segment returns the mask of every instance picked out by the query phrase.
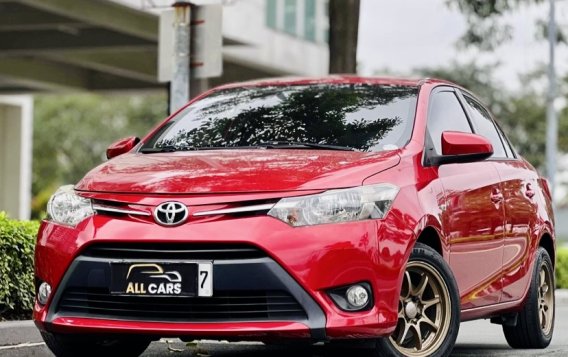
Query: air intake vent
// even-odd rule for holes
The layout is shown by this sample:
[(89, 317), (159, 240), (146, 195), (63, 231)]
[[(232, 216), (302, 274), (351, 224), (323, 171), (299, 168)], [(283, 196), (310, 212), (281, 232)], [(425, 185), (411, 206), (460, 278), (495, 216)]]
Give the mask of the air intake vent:
[(72, 316), (83, 316), (129, 320), (175, 321), (194, 322), (286, 320), (303, 320), (307, 318), (305, 312), (298, 302), (288, 293), (284, 291), (224, 291), (209, 298), (185, 297), (165, 297), (119, 296), (109, 294), (107, 289), (67, 288), (63, 294), (57, 308), (57, 314)]

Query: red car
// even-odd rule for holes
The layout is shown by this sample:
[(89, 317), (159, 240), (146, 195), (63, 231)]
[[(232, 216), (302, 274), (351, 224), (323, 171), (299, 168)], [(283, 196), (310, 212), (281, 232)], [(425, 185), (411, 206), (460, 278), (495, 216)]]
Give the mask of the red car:
[(210, 90), (167, 119), (143, 139), (127, 138), (112, 145), (106, 153), (110, 160), (89, 172), (77, 185), (61, 187), (48, 204), (49, 217), (42, 223), (35, 252), (37, 297), (33, 317), (48, 346), (57, 356), (94, 355), (140, 355), (151, 341), (163, 336), (197, 339), (260, 340), (271, 344), (287, 340), (322, 342), (345, 339), (376, 341), (376, 355), (409, 356), (446, 356), (452, 351), (461, 321), (485, 318), (502, 325), (507, 342), (514, 348), (544, 348), (550, 343), (554, 325), (554, 220), (548, 183), (516, 152), (484, 106), (468, 91), (443, 80), (410, 80), (338, 76), (319, 79), (271, 80), (228, 85)]

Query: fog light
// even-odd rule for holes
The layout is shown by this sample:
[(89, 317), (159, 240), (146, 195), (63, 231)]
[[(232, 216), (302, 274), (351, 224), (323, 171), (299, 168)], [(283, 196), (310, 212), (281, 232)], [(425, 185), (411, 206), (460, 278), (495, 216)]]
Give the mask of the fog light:
[(369, 299), (369, 294), (367, 290), (363, 286), (359, 285), (353, 285), (348, 289), (346, 293), (347, 301), (354, 307), (359, 308), (364, 306), (368, 303)]
[(44, 282), (42, 282), (39, 287), (37, 296), (38, 300), (41, 305), (45, 305), (47, 302), (51, 294), (51, 287), (48, 283)]
[(353, 284), (333, 288), (327, 291), (328, 295), (341, 310), (351, 312), (358, 312), (372, 309), (374, 304), (371, 285), (367, 282), (358, 282)]

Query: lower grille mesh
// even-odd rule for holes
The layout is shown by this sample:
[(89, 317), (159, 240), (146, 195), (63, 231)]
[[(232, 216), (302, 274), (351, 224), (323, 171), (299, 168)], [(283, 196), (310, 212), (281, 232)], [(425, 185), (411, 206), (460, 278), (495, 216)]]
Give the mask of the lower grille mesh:
[(111, 295), (106, 289), (66, 288), (58, 304), (57, 313), (70, 316), (85, 315), (95, 317), (140, 320), (197, 322), (202, 321), (233, 321), (284, 320), (301, 320), (306, 319), (306, 314), (298, 302), (288, 293), (284, 291), (223, 291), (213, 297), (156, 297)]

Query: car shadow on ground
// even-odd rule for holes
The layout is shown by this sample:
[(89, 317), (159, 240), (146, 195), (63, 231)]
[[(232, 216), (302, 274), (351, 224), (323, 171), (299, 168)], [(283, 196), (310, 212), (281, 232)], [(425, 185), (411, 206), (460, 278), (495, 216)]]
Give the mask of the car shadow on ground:
[[(207, 357), (308, 357), (343, 357), (347, 356), (368, 357), (378, 356), (373, 351), (371, 343), (362, 344), (354, 343), (336, 343), (323, 346), (293, 345), (234, 344), (222, 343), (200, 343), (196, 345), (188, 346), (180, 342), (168, 344), (161, 342), (154, 342), (142, 357), (158, 357), (167, 356), (186, 357), (190, 356)], [(457, 344), (451, 357), (480, 356), (516, 356), (520, 355), (531, 356), (541, 356), (545, 355), (560, 356), (565, 355), (564, 351), (551, 348), (544, 350), (513, 350), (506, 345), (498, 344)]]
[(205, 343), (200, 342), (195, 346), (186, 346), (182, 343), (174, 343), (166, 344), (162, 342), (154, 342), (150, 347), (143, 355), (143, 357), (152, 357), (163, 356), (165, 349), (173, 353), (169, 356), (180, 356), (178, 357), (193, 356), (205, 357), (209, 356), (232, 357), (239, 357), (243, 356), (252, 357), (312, 357), (316, 356), (325, 357), (342, 357), (354, 354), (359, 357), (373, 356), (371, 345), (357, 346), (353, 346), (342, 344), (335, 344), (320, 346), (282, 344), (274, 345), (252, 344)]

